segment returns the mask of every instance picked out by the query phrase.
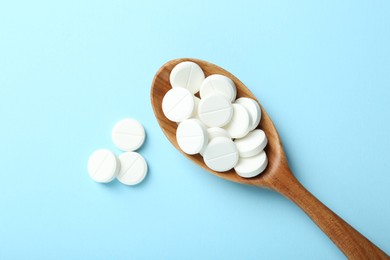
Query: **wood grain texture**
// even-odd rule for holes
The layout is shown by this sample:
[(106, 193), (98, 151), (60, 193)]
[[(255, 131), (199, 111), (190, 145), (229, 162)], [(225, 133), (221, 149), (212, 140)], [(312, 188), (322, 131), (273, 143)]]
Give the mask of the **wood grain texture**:
[(176, 138), (176, 132), (177, 124), (168, 120), (163, 113), (162, 108), (162, 100), (165, 94), (171, 87), (169, 81), (169, 76), (171, 71), (176, 64), (185, 61), (192, 61), (198, 64), (203, 70), (206, 76), (213, 74), (221, 74), (231, 78), (237, 87), (237, 98), (242, 97), (247, 97), (257, 100), (256, 98), (246, 86), (233, 75), (227, 71), (213, 64), (201, 60), (188, 58), (182, 58), (169, 61), (161, 67), (154, 77), (151, 89), (151, 102), (157, 120), (161, 128), (168, 139), (184, 156), (203, 168), (207, 171), (227, 180), (239, 183), (262, 187), (274, 190), (280, 193), (298, 205), (324, 232), (340, 249), (349, 259), (390, 259), (386, 254), (323, 204), (301, 185), (298, 180), (294, 177), (288, 165), (286, 157), (277, 131), (273, 123), (259, 102), (262, 112), (262, 117), (258, 127), (262, 129), (266, 133), (268, 140), (268, 144), (265, 150), (268, 157), (269, 163), (265, 171), (258, 176), (250, 179), (243, 178), (236, 174), (234, 170), (222, 173), (213, 171), (206, 166), (201, 155), (188, 155), (182, 152), (177, 143)]

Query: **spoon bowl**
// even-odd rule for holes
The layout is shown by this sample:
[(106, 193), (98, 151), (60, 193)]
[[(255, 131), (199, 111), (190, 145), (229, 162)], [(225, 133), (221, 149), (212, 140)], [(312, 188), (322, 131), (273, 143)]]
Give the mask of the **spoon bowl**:
[(209, 172), (220, 177), (234, 182), (270, 188), (270, 180), (274, 176), (283, 173), (287, 171), (281, 171), (280, 168), (288, 168), (287, 161), (276, 128), (268, 115), (261, 105), (262, 115), (261, 120), (257, 128), (261, 128), (267, 135), (268, 143), (265, 149), (269, 162), (265, 171), (261, 174), (253, 178), (248, 179), (241, 177), (235, 173), (234, 169), (222, 173), (214, 171), (206, 166), (201, 155), (189, 155), (183, 152), (179, 147), (176, 138), (176, 134), (177, 124), (168, 120), (163, 113), (162, 108), (162, 100), (165, 94), (171, 87), (169, 80), (170, 72), (178, 63), (185, 61), (191, 61), (197, 63), (203, 70), (206, 77), (213, 74), (221, 74), (233, 80), (237, 88), (237, 98), (242, 97), (250, 97), (258, 102), (255, 96), (251, 92), (240, 80), (230, 73), (222, 68), (202, 60), (192, 59), (177, 59), (168, 62), (158, 71), (153, 81), (153, 86), (151, 92), (151, 100), (155, 115), (162, 130), (170, 142), (186, 157)]
[[(286, 197), (299, 206), (324, 232), (347, 257), (351, 259), (389, 259), (385, 253), (347, 223), (323, 204), (301, 185), (298, 180), (294, 177), (288, 165), (286, 157), (277, 131), (272, 121), (260, 103), (247, 87), (237, 78), (227, 71), (220, 67), (205, 61), (191, 58), (182, 58), (169, 61), (160, 68), (154, 77), (151, 89), (151, 102), (157, 120), (163, 132), (170, 142), (186, 157), (207, 171), (217, 176), (230, 181), (267, 188), (278, 192)], [(162, 110), (162, 101), (165, 94), (171, 87), (169, 79), (170, 73), (175, 66), (184, 61), (191, 61), (196, 63), (201, 67), (204, 72), (206, 77), (213, 74), (220, 74), (228, 77), (234, 82), (237, 88), (237, 98), (242, 97), (252, 98), (258, 102), (261, 108), (262, 115), (260, 123), (257, 127), (264, 131), (268, 139), (268, 143), (265, 149), (268, 159), (268, 165), (265, 171), (259, 175), (249, 179), (241, 177), (235, 173), (234, 169), (222, 173), (214, 171), (207, 167), (200, 155), (187, 155), (180, 149), (176, 140), (176, 134), (177, 124), (167, 119)]]

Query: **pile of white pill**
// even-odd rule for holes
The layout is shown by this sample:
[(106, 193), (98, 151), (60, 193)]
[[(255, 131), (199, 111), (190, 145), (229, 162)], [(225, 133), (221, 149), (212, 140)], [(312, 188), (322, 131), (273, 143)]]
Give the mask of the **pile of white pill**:
[(122, 183), (126, 185), (135, 185), (143, 181), (147, 173), (147, 164), (144, 158), (138, 153), (134, 151), (138, 149), (143, 145), (146, 136), (144, 128), (137, 120), (129, 118), (125, 118), (116, 123), (112, 131), (112, 141), (118, 148), (124, 152), (118, 158), (112, 151), (105, 149), (100, 149), (93, 152), (88, 161), (88, 172), (90, 177), (97, 182), (104, 183), (110, 182), (116, 178)]
[[(240, 176), (246, 178), (254, 177), (264, 171), (268, 164), (268, 160), (264, 149), (267, 144), (266, 134), (260, 129), (256, 129), (261, 119), (261, 110), (257, 101), (244, 97), (236, 99), (237, 91), (235, 84), (231, 79), (223, 75), (216, 74), (206, 77), (199, 65), (193, 62), (186, 61), (176, 65), (170, 73), (170, 83), (172, 87), (164, 96), (162, 104), (163, 113), (171, 121), (178, 123), (176, 134), (178, 144), (182, 151), (189, 155), (201, 154), (206, 165), (214, 171), (223, 172), (233, 169)], [(200, 97), (194, 96), (199, 92)]]

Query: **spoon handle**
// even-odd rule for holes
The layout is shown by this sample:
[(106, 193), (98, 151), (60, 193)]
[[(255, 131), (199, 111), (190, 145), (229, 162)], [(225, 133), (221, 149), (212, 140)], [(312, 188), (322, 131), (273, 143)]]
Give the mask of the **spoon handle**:
[(273, 181), (271, 187), (276, 191), (282, 194), (300, 207), (323, 231), (349, 259), (390, 259), (388, 255), (370, 241), (331, 210), (308, 191), (289, 171)]

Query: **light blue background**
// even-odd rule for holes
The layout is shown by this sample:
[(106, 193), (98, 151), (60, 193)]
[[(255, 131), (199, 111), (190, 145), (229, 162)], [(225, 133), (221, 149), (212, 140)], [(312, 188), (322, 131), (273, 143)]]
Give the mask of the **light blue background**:
[[(292, 168), (299, 180), (316, 196), (385, 251), (390, 252), (390, 32), (390, 3), (385, 1), (239, 1), (232, 3), (225, 1), (1, 1), (0, 8), (0, 259), (344, 259), (343, 255), (298, 207), (274, 192), (230, 183), (205, 172), (184, 158), (165, 138), (154, 117), (149, 99), (151, 81), (158, 68), (168, 60), (181, 57), (193, 57), (210, 61), (229, 70), (244, 82), (260, 100), (274, 121), (280, 133)], [(147, 142), (140, 151), (147, 160), (150, 168), (149, 175), (140, 186), (127, 187), (115, 181), (107, 185), (97, 184), (88, 177), (86, 166), (89, 155), (97, 148), (107, 148), (119, 153), (110, 140), (111, 130), (116, 121), (125, 117), (132, 117), (141, 121), (147, 131)]]

